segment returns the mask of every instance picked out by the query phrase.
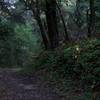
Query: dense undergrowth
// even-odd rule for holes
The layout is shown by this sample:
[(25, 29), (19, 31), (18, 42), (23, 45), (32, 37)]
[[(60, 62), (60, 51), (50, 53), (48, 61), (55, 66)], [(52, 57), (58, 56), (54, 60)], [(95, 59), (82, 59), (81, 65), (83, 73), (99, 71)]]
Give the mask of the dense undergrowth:
[[(40, 70), (46, 69), (46, 72), (44, 76), (48, 79), (50, 76), (51, 74), (51, 80), (57, 82), (56, 86), (57, 85), (58, 85), (57, 87), (64, 91), (66, 89), (66, 85), (63, 84), (67, 83), (68, 85), (68, 80), (70, 79), (74, 81), (72, 83), (78, 82), (78, 84), (81, 84), (81, 88), (85, 88), (85, 86), (89, 86), (90, 87), (95, 83), (97, 83), (97, 85), (100, 81), (100, 40), (96, 39), (87, 39), (89, 40), (84, 40), (80, 42), (72, 44), (71, 44), (68, 46), (64, 45), (66, 46), (60, 47), (55, 49), (55, 51), (45, 51), (38, 55), (39, 56), (33, 57), (32, 64), (23, 70), (28, 73), (38, 70), (36, 71), (42, 71)], [(71, 84), (70, 82), (69, 84)], [(60, 83), (60, 87), (59, 85)], [(47, 75), (48, 74), (50, 75)]]
[(33, 55), (33, 62), (32, 62), (33, 64), (28, 67), (28, 70), (32, 71), (32, 69), (35, 70), (33, 69), (37, 70), (46, 68), (50, 70), (50, 71), (54, 71), (55, 72), (61, 77), (72, 76), (70, 77), (76, 76), (74, 77), (89, 81), (99, 80), (100, 76), (100, 40), (94, 39), (89, 40), (91, 39), (87, 40), (85, 40), (80, 42), (80, 43), (71, 44), (70, 46), (66, 46), (57, 48), (56, 49), (55, 51), (45, 51), (40, 54), (39, 55), (35, 57)]
[(37, 50), (42, 48), (42, 47), (40, 43), (41, 43), (40, 36), (39, 38), (38, 34), (32, 33), (32, 25), (31, 27), (30, 23), (27, 23), (23, 25), (24, 24), (17, 24), (13, 22), (7, 20), (1, 19), (0, 22), (0, 67), (4, 68), (5, 67), (20, 67), (18, 66), (22, 67), (28, 65), (29, 60), (31, 56), (31, 54), (36, 53), (40, 50)]

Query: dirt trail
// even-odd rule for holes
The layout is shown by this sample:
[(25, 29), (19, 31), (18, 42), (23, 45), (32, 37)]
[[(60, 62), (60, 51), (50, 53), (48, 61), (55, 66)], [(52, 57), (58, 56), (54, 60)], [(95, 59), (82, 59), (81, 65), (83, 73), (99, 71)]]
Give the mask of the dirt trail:
[(57, 95), (58, 94), (53, 93), (52, 89), (49, 87), (43, 87), (41, 82), (38, 77), (37, 77), (33, 75), (34, 76), (29, 76), (21, 75), (17, 74), (17, 71), (21, 70), (19, 69), (0, 69), (0, 100), (62, 100), (62, 98)]

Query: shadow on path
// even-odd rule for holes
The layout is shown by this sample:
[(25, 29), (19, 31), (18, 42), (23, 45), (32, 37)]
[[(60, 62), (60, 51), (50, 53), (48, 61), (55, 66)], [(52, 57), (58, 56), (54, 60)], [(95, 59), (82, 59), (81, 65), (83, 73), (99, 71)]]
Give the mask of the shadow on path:
[(0, 100), (62, 100), (62, 98), (56, 94), (54, 93), (53, 92), (51, 88), (50, 87), (46, 87), (46, 88), (42, 86), (43, 82), (42, 84), (41, 81), (38, 77), (34, 75), (32, 76), (27, 76), (18, 74), (16, 73), (22, 69), (17, 69), (19, 68), (15, 69), (15, 68), (13, 69), (0, 69)]

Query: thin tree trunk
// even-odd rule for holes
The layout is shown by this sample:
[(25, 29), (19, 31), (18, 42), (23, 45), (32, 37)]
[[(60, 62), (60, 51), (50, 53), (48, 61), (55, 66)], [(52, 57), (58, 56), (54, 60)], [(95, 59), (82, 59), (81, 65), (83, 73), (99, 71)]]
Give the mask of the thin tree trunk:
[(46, 50), (48, 49), (48, 41), (45, 33), (44, 28), (41, 21), (40, 16), (36, 16), (38, 17), (36, 19), (40, 29), (42, 38), (43, 40), (44, 45)]
[[(46, 51), (47, 50), (49, 45), (49, 42), (45, 33), (44, 29), (40, 16), (39, 3), (39, 2), (40, 1), (36, 0), (36, 9), (33, 8), (32, 10), (36, 20), (39, 26), (41, 34)], [(36, 10), (36, 11), (35, 12), (35, 10)]]
[(90, 10), (89, 8), (90, 12), (90, 15), (88, 12), (88, 17), (89, 15), (88, 20), (88, 37), (90, 37), (94, 34), (95, 30), (95, 13), (94, 0), (90, 0)]
[(63, 15), (61, 10), (58, 4), (56, 2), (57, 6), (57, 7), (59, 11), (59, 12), (63, 25), (65, 33), (65, 40), (68, 41), (69, 41), (69, 38), (67, 29)]

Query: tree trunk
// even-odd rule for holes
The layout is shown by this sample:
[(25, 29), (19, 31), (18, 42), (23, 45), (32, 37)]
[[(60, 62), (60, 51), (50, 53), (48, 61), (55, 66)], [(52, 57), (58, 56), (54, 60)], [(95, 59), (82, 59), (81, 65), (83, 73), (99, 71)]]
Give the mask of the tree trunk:
[(65, 40), (68, 41), (69, 41), (69, 38), (67, 29), (63, 15), (61, 10), (58, 4), (56, 2), (57, 6), (57, 7), (59, 11), (59, 12), (63, 25), (65, 33)]
[[(90, 8), (87, 16), (89, 16), (88, 19), (88, 37), (90, 37), (94, 34), (95, 30), (95, 13), (94, 0), (90, 0)], [(90, 12), (90, 13), (89, 14), (89, 12)]]
[(56, 48), (59, 44), (59, 40), (58, 31), (57, 22), (56, 9), (56, 0), (46, 0), (46, 12), (45, 10), (47, 23), (48, 30), (48, 34), (50, 42), (50, 49), (52, 49)]
[(47, 50), (49, 46), (49, 41), (48, 40), (45, 32), (44, 29), (40, 16), (39, 2), (40, 1), (36, 0), (35, 4), (36, 3), (35, 9), (34, 6), (34, 2), (32, 0), (31, 5), (31, 9), (38, 24), (40, 29), (41, 34), (46, 51)]

